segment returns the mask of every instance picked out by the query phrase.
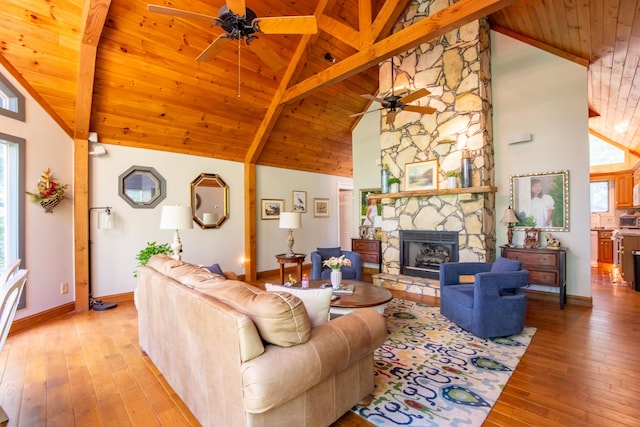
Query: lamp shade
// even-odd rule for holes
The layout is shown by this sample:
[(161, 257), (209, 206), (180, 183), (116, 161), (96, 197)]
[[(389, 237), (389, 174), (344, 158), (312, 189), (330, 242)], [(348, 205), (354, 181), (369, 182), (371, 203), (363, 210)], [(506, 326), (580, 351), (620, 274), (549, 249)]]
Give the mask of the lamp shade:
[(187, 206), (163, 206), (161, 216), (161, 220), (160, 229), (171, 229), (175, 230), (182, 229), (191, 229), (193, 225), (191, 207)]
[(280, 215), (279, 228), (290, 229), (299, 229), (301, 225), (301, 214), (298, 212), (281, 212)]
[(503, 216), (501, 220), (499, 221), (502, 223), (515, 223), (519, 222), (519, 220), (515, 214), (514, 210), (513, 210), (510, 205), (505, 211)]

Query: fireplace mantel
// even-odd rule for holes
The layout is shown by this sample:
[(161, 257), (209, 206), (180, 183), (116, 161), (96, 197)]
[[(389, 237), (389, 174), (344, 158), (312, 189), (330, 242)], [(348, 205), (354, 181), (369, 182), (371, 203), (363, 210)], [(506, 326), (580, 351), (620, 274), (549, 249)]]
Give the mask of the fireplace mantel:
[(497, 188), (493, 186), (477, 186), (479, 187), (456, 188), (444, 189), (424, 190), (406, 191), (394, 193), (374, 194), (369, 194), (366, 199), (375, 199), (379, 200), (386, 199), (392, 199), (414, 197), (428, 197), (441, 195), (460, 194), (497, 193)]

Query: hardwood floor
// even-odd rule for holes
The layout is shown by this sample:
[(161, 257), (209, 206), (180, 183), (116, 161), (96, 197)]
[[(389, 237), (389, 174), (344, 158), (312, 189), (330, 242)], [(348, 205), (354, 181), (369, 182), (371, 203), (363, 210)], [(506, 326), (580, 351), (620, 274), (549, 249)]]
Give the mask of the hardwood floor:
[[(0, 356), (0, 403), (10, 418), (9, 426), (194, 426), (199, 424), (151, 363), (139, 350), (137, 335), (137, 313), (132, 303), (126, 302), (112, 310), (64, 316), (10, 336)], [(618, 426), (638, 425), (640, 414), (640, 293), (611, 281), (610, 268), (594, 269), (592, 288), (594, 308), (567, 306), (561, 311), (557, 302), (529, 300), (527, 324), (538, 328), (531, 345), (484, 424), (488, 426)], [(346, 414), (334, 426), (347, 427), (371, 425), (354, 415)], [(396, 292), (395, 296), (410, 299), (414, 295)], [(438, 304), (433, 298), (425, 298), (424, 303)]]

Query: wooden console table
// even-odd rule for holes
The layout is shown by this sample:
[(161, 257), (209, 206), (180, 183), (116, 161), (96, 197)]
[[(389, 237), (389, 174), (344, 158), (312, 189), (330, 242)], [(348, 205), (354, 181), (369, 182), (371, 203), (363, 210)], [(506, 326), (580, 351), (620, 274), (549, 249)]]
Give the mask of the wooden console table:
[(541, 285), (559, 288), (560, 309), (563, 309), (566, 302), (566, 248), (555, 249), (539, 248), (532, 248), (501, 246), (501, 257), (522, 261), (522, 269), (527, 269), (530, 273), (529, 284)]
[(376, 239), (362, 239), (352, 238), (352, 251), (360, 254), (363, 263), (365, 262), (378, 264), (379, 272), (381, 272), (381, 265), (382, 261), (381, 250), (381, 241)]

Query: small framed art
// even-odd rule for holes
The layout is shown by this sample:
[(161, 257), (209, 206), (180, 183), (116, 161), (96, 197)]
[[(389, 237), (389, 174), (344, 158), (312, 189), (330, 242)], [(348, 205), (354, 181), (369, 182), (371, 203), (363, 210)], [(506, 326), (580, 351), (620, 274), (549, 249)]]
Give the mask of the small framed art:
[(438, 189), (438, 160), (430, 160), (419, 162), (409, 163), (405, 164), (405, 180), (405, 191)]
[(280, 199), (261, 199), (261, 219), (263, 220), (280, 219), (280, 214), (284, 208), (284, 200)]
[(292, 200), (293, 212), (297, 212), (304, 213), (307, 211), (307, 200), (306, 191), (298, 191), (294, 190), (292, 193)]
[(329, 199), (325, 198), (315, 198), (314, 201), (314, 217), (329, 217), (330, 215), (329, 204)]

